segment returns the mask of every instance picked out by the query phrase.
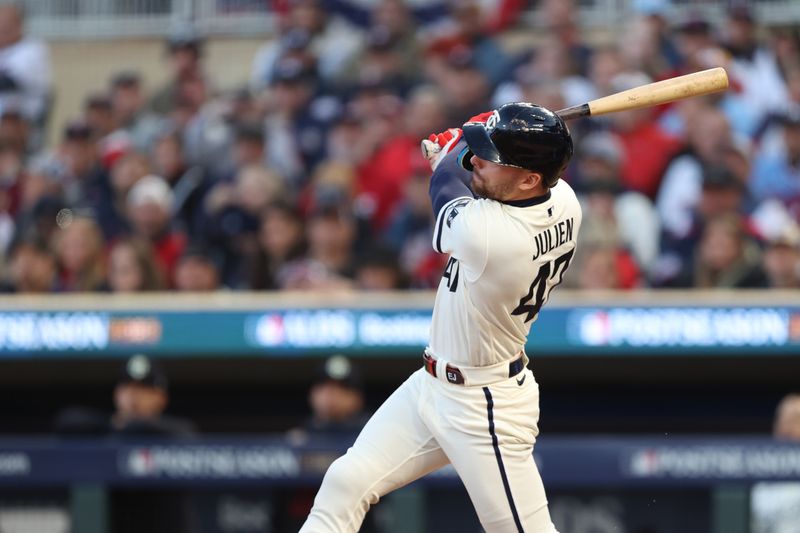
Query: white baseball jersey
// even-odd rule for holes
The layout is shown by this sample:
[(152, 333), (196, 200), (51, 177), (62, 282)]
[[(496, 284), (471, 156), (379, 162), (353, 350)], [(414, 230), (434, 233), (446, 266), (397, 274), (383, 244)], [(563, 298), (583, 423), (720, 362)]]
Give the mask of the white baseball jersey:
[(522, 202), (508, 203), (468, 197), (456, 198), (444, 206), (438, 214), (433, 237), (433, 246), (437, 251), (451, 254), (437, 293), (433, 314), (429, 350), (434, 356), (465, 366), (488, 366), (512, 359), (523, 350), (531, 326), (554, 286), (560, 283), (573, 257), (581, 221), (581, 209), (572, 188), (561, 179), (545, 196)]
[[(334, 462), (328, 470), (301, 533), (357, 533), (367, 512), (382, 496), (449, 463), (453, 465), (465, 487), (486, 533), (558, 533), (549, 515), (546, 496), (532, 452), (538, 433), (539, 389), (531, 370), (520, 366), (513, 372), (511, 366), (482, 384), (470, 377), (488, 369), (473, 369), (461, 383), (450, 379), (450, 370), (439, 373), (421, 367), (389, 397), (368, 422), (348, 452)], [(434, 249), (451, 255), (435, 300), (429, 351), (441, 360), (436, 364), (451, 363), (462, 368), (502, 365), (517, 356), (523, 349), (529, 329), (553, 287), (559, 284), (572, 258), (581, 221), (580, 206), (570, 186), (562, 180), (542, 197), (507, 203), (474, 198), (462, 178), (467, 178), (455, 159), (458, 147), (439, 164), (431, 180), (430, 194), (437, 216), (433, 239)]]

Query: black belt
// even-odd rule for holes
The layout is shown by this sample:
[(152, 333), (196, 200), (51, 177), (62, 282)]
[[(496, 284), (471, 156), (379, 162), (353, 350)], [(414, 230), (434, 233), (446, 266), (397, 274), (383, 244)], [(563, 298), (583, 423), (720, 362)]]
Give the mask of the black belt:
[[(464, 384), (465, 381), (462, 372), (455, 366), (447, 364), (445, 368), (445, 376), (448, 382), (455, 384)], [(437, 360), (426, 352), (423, 352), (423, 362), (425, 370), (434, 377), (437, 377), (437, 370), (436, 372)], [(509, 368), (508, 377), (510, 378), (520, 373), (524, 368), (524, 357), (521, 356), (509, 363)]]

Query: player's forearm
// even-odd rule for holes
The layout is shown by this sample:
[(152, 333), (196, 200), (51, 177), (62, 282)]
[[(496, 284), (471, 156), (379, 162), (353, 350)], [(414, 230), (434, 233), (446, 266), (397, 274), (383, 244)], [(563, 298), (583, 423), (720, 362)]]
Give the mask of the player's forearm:
[(459, 155), (466, 145), (465, 141), (460, 140), (438, 165), (431, 178), (429, 190), (434, 216), (437, 216), (441, 209), (449, 202), (457, 198), (474, 196), (472, 191), (467, 184), (470, 178), (470, 173), (459, 165), (458, 160)]

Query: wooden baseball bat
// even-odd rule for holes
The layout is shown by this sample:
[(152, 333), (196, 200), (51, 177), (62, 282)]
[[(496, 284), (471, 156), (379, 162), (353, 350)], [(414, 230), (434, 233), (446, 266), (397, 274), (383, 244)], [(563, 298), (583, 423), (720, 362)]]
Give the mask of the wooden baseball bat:
[(721, 66), (644, 85), (610, 95), (579, 105), (566, 108), (555, 112), (564, 120), (568, 120), (581, 117), (602, 115), (609, 113), (657, 105), (691, 97), (704, 95), (724, 91), (728, 86), (728, 79), (726, 71)]

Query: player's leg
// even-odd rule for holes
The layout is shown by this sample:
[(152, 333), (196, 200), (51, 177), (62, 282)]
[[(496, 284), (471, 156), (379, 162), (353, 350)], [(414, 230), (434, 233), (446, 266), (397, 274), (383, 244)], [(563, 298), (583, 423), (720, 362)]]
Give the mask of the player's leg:
[(424, 381), (428, 376), (420, 371), (414, 374), (390, 396), (372, 417), (346, 454), (335, 461), (327, 471), (308, 519), (300, 531), (304, 533), (316, 533), (329, 532), (341, 533), (358, 531), (370, 505), (375, 504), (384, 495), (447, 464), (448, 460), (419, 415), (428, 393)]
[(514, 378), (486, 387), (459, 387), (441, 383), (444, 392), (435, 409), (442, 415), (431, 429), (465, 485), (482, 525), (487, 533), (557, 533), (551, 521), (544, 488), (531, 452), (538, 430), (538, 387), (530, 371), (525, 370), (526, 379), (519, 386)]

